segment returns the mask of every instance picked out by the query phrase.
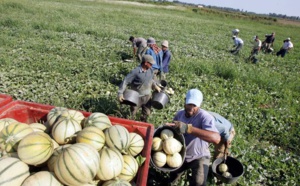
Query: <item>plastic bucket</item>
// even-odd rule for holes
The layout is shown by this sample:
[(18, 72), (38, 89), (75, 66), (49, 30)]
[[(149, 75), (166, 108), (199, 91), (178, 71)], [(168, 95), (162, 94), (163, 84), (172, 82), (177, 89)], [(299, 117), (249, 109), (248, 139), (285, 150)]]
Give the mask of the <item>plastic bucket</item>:
[[(185, 140), (183, 135), (176, 132), (176, 130), (172, 127), (164, 125), (164, 126), (159, 127), (156, 129), (155, 129), (153, 138), (156, 137), (160, 137), (160, 134), (162, 130), (166, 129), (170, 129), (174, 134), (174, 138), (178, 140), (183, 146), (180, 152), (179, 152), (182, 157), (183, 161), (181, 162), (184, 162), (186, 153), (186, 149)], [(150, 164), (158, 170), (165, 172), (170, 172), (174, 171), (178, 169), (182, 166), (182, 163), (179, 167), (175, 168), (169, 167), (167, 164), (162, 167), (160, 167), (156, 166), (152, 159), (152, 155), (156, 152), (155, 151), (151, 151), (151, 155)]]
[(226, 164), (228, 167), (228, 172), (231, 173), (232, 177), (230, 178), (223, 177), (221, 172), (219, 172), (218, 167), (220, 164), (224, 162), (224, 158), (218, 158), (213, 162), (212, 167), (213, 174), (220, 180), (224, 183), (229, 184), (235, 183), (238, 179), (238, 178), (242, 176), (244, 172), (244, 169), (242, 163), (236, 159), (232, 157), (228, 156), (226, 160)]
[(136, 91), (128, 89), (126, 89), (123, 94), (124, 100), (124, 101), (120, 103), (133, 106), (137, 106), (139, 103), (139, 93)]
[(154, 107), (156, 109), (163, 109), (165, 106), (169, 101), (169, 97), (166, 93), (162, 92), (155, 92), (153, 93), (152, 102), (152, 107)]

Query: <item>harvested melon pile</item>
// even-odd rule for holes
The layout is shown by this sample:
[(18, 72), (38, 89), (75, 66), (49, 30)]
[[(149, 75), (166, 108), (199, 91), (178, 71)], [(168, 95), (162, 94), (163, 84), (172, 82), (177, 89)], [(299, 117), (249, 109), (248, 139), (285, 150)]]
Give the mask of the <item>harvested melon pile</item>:
[(158, 167), (173, 168), (177, 168), (181, 166), (183, 162), (183, 158), (181, 154), (180, 153), (183, 147), (183, 144), (178, 140), (174, 137), (174, 134), (172, 130), (168, 129), (164, 129), (160, 132), (159, 137), (157, 136), (153, 138), (152, 149), (152, 155), (151, 157), (154, 164)]
[(99, 186), (128, 185), (133, 181), (139, 169), (141, 156), (140, 154), (144, 148), (144, 139), (139, 133), (130, 132), (123, 125), (112, 125), (108, 116), (102, 113), (92, 113), (89, 117), (85, 117), (81, 112), (60, 107), (56, 107), (49, 111), (46, 123), (35, 123), (27, 124), (21, 123), (11, 118), (0, 119), (0, 185), (11, 186), (34, 186), (47, 184), (53, 186), (69, 185), (72, 186)]

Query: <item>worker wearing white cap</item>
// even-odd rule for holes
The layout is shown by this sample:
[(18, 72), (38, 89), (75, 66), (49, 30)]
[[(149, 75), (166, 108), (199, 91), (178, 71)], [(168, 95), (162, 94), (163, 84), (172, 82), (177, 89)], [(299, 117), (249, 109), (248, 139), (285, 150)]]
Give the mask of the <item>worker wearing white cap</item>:
[(178, 185), (177, 181), (178, 181), (185, 170), (192, 169), (192, 175), (189, 181), (189, 185), (206, 185), (206, 181), (209, 169), (210, 158), (209, 143), (218, 144), (220, 143), (221, 139), (219, 132), (215, 125), (215, 118), (209, 113), (200, 107), (203, 100), (203, 95), (201, 91), (197, 89), (190, 89), (186, 95), (184, 109), (177, 112), (173, 120), (173, 123), (168, 123), (167, 125), (175, 127), (176, 130), (184, 135), (186, 146), (186, 154), (184, 162), (180, 168), (170, 173), (170, 179), (171, 185)]
[(240, 38), (236, 36), (232, 36), (232, 38), (234, 42), (234, 47), (236, 47), (232, 50), (230, 52), (235, 55), (236, 54), (240, 53), (239, 52), (242, 48), (244, 44), (243, 40)]
[(282, 47), (281, 48), (276, 54), (277, 56), (281, 55), (279, 56), (284, 57), (288, 51), (292, 49), (293, 48), (293, 44), (290, 40), (290, 38), (288, 38), (283, 41), (284, 42)]

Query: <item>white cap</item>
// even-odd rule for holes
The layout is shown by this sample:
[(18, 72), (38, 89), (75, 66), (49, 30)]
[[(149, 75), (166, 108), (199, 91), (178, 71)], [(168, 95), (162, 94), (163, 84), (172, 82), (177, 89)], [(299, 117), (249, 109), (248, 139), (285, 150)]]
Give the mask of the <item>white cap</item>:
[(186, 96), (186, 100), (185, 104), (193, 104), (198, 107), (200, 107), (201, 104), (203, 100), (203, 95), (201, 91), (197, 89), (191, 89), (187, 92)]
[(161, 45), (164, 46), (168, 48), (168, 41), (166, 40), (164, 40)]
[(285, 39), (289, 41), (290, 41), (290, 38)]

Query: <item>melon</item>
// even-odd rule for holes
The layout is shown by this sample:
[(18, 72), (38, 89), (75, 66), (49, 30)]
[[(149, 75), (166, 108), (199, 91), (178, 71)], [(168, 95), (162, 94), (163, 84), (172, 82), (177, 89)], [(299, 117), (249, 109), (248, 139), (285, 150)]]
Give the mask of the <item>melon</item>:
[(56, 161), (54, 165), (54, 170), (55, 174), (59, 180), (66, 185), (81, 185), (86, 184), (91, 182), (96, 175), (96, 174), (99, 169), (99, 165), (100, 161), (99, 154), (95, 148), (88, 144), (82, 143), (76, 143), (65, 149), (59, 156)]
[(47, 115), (47, 124), (48, 122), (49, 126), (53, 126), (57, 119), (61, 114), (64, 110), (65, 111), (69, 109), (62, 107), (53, 107), (55, 108), (51, 109)]
[(124, 160), (122, 155), (117, 149), (104, 146), (100, 151), (99, 153), (100, 155), (100, 164), (99, 169), (97, 173), (98, 178), (100, 178), (100, 180), (106, 181), (114, 178), (120, 175), (121, 172), (123, 168)]
[(223, 173), (227, 171), (228, 170), (228, 166), (224, 163), (220, 164), (219, 164), (218, 168), (219, 172)]
[(152, 160), (154, 164), (158, 167), (162, 167), (166, 164), (167, 158), (166, 154), (164, 152), (160, 151), (156, 152), (152, 155)]
[(163, 129), (160, 134), (160, 138), (163, 140), (170, 138), (173, 138), (174, 136), (173, 130), (172, 132), (170, 129)]
[(138, 171), (138, 164), (135, 158), (131, 155), (123, 155), (124, 163), (124, 165), (120, 175), (118, 177), (122, 179), (122, 180), (131, 181), (136, 175)]
[(232, 176), (230, 172), (224, 172), (222, 175), (223, 177), (228, 178), (232, 178)]
[(94, 126), (89, 126), (91, 127), (87, 127), (80, 131), (79, 132), (77, 135), (76, 140), (77, 143), (86, 143), (92, 145), (97, 151), (101, 150), (105, 143), (105, 135), (103, 131), (99, 128)]
[(152, 146), (152, 150), (155, 151), (161, 151), (163, 148), (163, 143), (162, 139), (158, 137), (154, 137), (153, 139)]
[(119, 150), (121, 153), (126, 154), (130, 143), (130, 139), (128, 130), (124, 127), (120, 125), (115, 125), (105, 130), (105, 135), (106, 145), (111, 148), (115, 148)]
[(163, 145), (163, 149), (166, 154), (170, 154), (171, 155), (175, 153), (180, 152), (183, 146), (177, 139), (173, 138), (169, 138), (165, 140), (164, 139)]
[(0, 119), (0, 133), (2, 129), (8, 125), (9, 125), (13, 123), (20, 123), (14, 119), (10, 118), (4, 118)]
[(50, 172), (54, 172), (54, 166), (60, 154), (67, 148), (71, 146), (71, 144), (67, 144), (65, 145), (59, 146), (59, 147), (55, 149), (50, 158), (48, 159), (47, 164), (48, 169)]
[(129, 133), (130, 137), (130, 140), (128, 149), (128, 153), (133, 156), (136, 156), (137, 155), (143, 150), (144, 146), (144, 141), (141, 135), (140, 135), (136, 133)]
[(180, 166), (181, 166), (181, 165), (183, 161), (182, 157), (178, 152), (176, 153), (175, 153), (171, 155), (168, 154), (167, 157), (167, 164), (169, 167), (176, 168)]
[(24, 162), (30, 165), (39, 165), (45, 162), (49, 159), (52, 154), (54, 149), (51, 137), (47, 134), (43, 132), (33, 132), (25, 137), (21, 140), (18, 146), (18, 150), (17, 150), (19, 158)]
[(103, 130), (112, 126), (111, 122), (107, 115), (104, 114), (99, 112), (94, 112), (96, 113), (93, 113), (89, 116), (83, 121), (83, 128), (90, 126), (94, 126), (100, 128), (102, 130)]
[(0, 133), (0, 148), (6, 151), (7, 152), (15, 152), (17, 151), (17, 147), (20, 140), (29, 134), (33, 132), (33, 129), (26, 124), (20, 123), (14, 123), (9, 125), (8, 125), (5, 127), (3, 129)]
[(22, 186), (39, 186), (43, 185), (48, 186), (63, 186), (55, 177), (53, 174), (47, 171), (40, 171), (26, 178), (24, 182), (23, 181)]
[(112, 180), (106, 181), (106, 182), (101, 185), (103, 186), (131, 186), (131, 184), (127, 181), (120, 179), (117, 178)]
[(59, 144), (62, 144), (73, 143), (76, 141), (76, 137), (75, 133), (81, 130), (81, 124), (80, 124), (84, 116), (80, 112), (72, 110), (66, 110), (68, 111), (63, 111), (60, 116), (55, 123), (52, 129), (52, 136), (55, 141)]
[(3, 186), (20, 186), (25, 179), (30, 175), (29, 168), (29, 166), (25, 163), (20, 160), (21, 159), (10, 157), (3, 157), (5, 158), (0, 158), (0, 185)]

